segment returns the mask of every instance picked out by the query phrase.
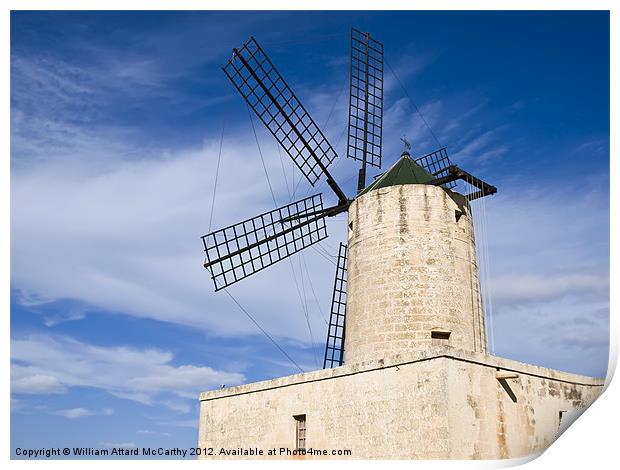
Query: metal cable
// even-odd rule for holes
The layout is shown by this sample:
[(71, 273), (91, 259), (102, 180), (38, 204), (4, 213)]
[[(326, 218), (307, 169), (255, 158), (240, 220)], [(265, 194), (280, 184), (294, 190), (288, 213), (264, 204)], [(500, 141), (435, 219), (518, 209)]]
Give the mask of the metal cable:
[(386, 57), (385, 62), (386, 64), (394, 76), (396, 80), (402, 89), (412, 105), (415, 111), (417, 112), (428, 129), (430, 133), (441, 149), (443, 146), (426, 120), (424, 116), (414, 101), (409, 94), (401, 81), (394, 70), (389, 63)]
[(486, 202), (483, 195), (481, 202), (481, 205), (483, 209), (483, 218), (482, 222), (484, 234), (485, 242), (484, 246), (485, 254), (485, 288), (487, 297), (487, 301), (491, 346), (491, 352), (495, 355), (495, 338), (493, 322), (493, 315), (492, 298), (490, 284), (490, 264), (488, 242), (488, 228), (486, 208)]
[(289, 361), (303, 373), (305, 372), (286, 352), (260, 325), (254, 318), (237, 300), (228, 290), (227, 287), (223, 289), (226, 293), (237, 306), (254, 324), (282, 353)]
[(222, 129), (219, 148), (218, 158), (216, 170), (215, 181), (212, 198), (211, 209), (209, 220), (208, 233), (211, 232), (214, 208), (215, 199), (219, 173), (222, 150), (223, 138), (224, 137), (225, 121), (222, 125)]
[[(272, 337), (240, 303), (225, 287), (224, 291), (236, 305), (252, 322), (263, 334), (271, 343), (275, 345), (278, 350), (301, 372), (305, 372)], [(219, 151), (215, 182), (212, 199), (211, 212), (209, 223), (209, 231), (210, 233), (214, 207), (218, 177), (220, 168), (220, 164), (222, 149), (225, 124), (223, 124)], [(260, 145), (259, 150), (260, 152)]]
[(267, 181), (271, 194), (274, 204), (274, 208), (277, 208), (277, 203), (274, 191), (273, 190), (267, 170), (266, 166), (255, 128), (251, 112), (249, 105), (246, 102), (246, 106), (250, 120), (255, 139), (259, 153), (262, 165)]
[[(271, 194), (274, 203), (274, 207), (277, 208), (277, 203), (276, 199), (266, 166), (263, 155), (257, 135), (249, 105), (246, 102), (246, 108), (247, 108), (254, 135), (258, 149), (265, 175)], [(312, 346), (314, 349), (314, 340), (312, 330), (310, 325), (309, 316), (307, 309), (307, 305), (305, 309), (299, 285), (292, 261), (289, 256), (288, 260), (290, 264), (292, 274), (300, 299), (302, 310), (306, 319)], [(302, 274), (302, 288), (303, 286), (303, 272)], [(315, 356), (315, 361), (317, 361), (317, 367), (318, 365), (318, 360)]]
[(315, 343), (311, 326), (309, 316), (309, 310), (303, 274), (302, 265), (303, 253), (300, 253), (299, 262), (299, 266), (303, 296), (303, 300), (304, 312), (308, 329), (310, 333), (311, 342), (312, 346), (312, 351), (315, 361), (317, 368), (320, 368), (319, 361), (316, 351), (315, 347)]
[(321, 309), (320, 304), (310, 277), (309, 272), (305, 258), (302, 252), (302, 258), (306, 273), (314, 300), (318, 311), (325, 323), (326, 324), (328, 324), (327, 320)]

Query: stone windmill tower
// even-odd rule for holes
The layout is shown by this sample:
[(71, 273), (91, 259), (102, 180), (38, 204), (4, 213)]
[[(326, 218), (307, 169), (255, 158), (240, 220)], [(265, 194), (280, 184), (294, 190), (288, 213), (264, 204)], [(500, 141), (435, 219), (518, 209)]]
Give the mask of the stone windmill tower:
[[(353, 29), (348, 156), (361, 162), (356, 198), (349, 199), (326, 169), (337, 154), (253, 37), (235, 53), (223, 70), (312, 185), (323, 175), (339, 202), (324, 209), (321, 195), (312, 196), (203, 236), (206, 261), (217, 291), (239, 281), (327, 237), (325, 218), (348, 211), (348, 243), (340, 246), (323, 370), (201, 393), (199, 443), (202, 458), (502, 458), (522, 456), (542, 450), (551, 443), (565, 414), (590, 404), (601, 391), (602, 381), (498, 358), (488, 354), (470, 201), (495, 193), (497, 189), (452, 164), (444, 148), (414, 160), (407, 152), (372, 184), (365, 184), (367, 166), (381, 167), (383, 75), (383, 46), (367, 34)], [(453, 190), (458, 179), (475, 189), (465, 195)]]
[(427, 349), (433, 345), (443, 344), (468, 351), (486, 353), (487, 347), (471, 212), (467, 198), (441, 186), (428, 184), (433, 179), (405, 153), (397, 163), (379, 179), (360, 193), (349, 208), (346, 337), (346, 362), (360, 362), (383, 358), (390, 354)]

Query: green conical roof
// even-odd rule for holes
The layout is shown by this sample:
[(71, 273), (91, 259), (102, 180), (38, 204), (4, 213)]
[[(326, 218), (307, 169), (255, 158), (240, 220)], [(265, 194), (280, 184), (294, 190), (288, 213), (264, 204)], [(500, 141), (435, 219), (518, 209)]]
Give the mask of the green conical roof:
[(379, 188), (387, 187), (396, 185), (415, 184), (423, 184), (427, 183), (435, 178), (423, 168), (413, 161), (408, 153), (403, 153), (400, 159), (387, 171), (379, 178), (370, 185), (360, 192), (358, 196)]

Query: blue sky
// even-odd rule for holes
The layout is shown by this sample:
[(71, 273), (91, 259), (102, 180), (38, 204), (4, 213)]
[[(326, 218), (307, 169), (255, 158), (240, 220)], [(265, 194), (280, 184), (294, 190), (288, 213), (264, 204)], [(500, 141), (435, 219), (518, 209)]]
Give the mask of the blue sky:
[[(498, 356), (589, 375), (605, 376), (608, 353), (609, 283), (609, 15), (605, 12), (349, 12), (345, 13), (295, 12), (13, 12), (11, 22), (11, 222), (12, 448), (60, 446), (193, 446), (197, 441), (198, 391), (294, 373), (296, 368), (261, 334), (223, 293), (216, 293), (204, 268), (199, 236), (207, 232), (220, 136), (224, 125), (222, 163), (213, 219), (213, 229), (274, 208), (245, 105), (219, 68), (251, 34), (257, 38), (340, 154), (331, 171), (352, 197), (358, 166), (344, 157), (346, 141), (349, 27), (368, 30), (385, 44), (388, 62), (457, 164), (496, 185), (500, 193), (485, 201), (495, 347)], [(235, 285), (230, 291), (305, 371), (316, 368), (323, 349), (338, 241), (344, 240), (344, 215), (329, 220), (330, 237), (322, 245), (325, 257), (312, 250)], [(398, 158), (406, 134), (416, 155), (437, 149), (437, 145), (388, 68), (384, 123), (384, 169)], [(288, 201), (287, 184), (300, 175), (264, 129), (258, 128), (258, 137), (279, 205)], [(312, 194), (309, 185), (302, 180), (297, 194)]]

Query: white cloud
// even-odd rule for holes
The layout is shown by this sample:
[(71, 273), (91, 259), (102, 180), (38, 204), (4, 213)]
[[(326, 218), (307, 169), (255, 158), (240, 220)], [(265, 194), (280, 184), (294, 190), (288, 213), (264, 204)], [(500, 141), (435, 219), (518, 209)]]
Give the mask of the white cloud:
[(495, 137), (495, 131), (486, 131), (479, 135), (473, 139), (458, 152), (454, 156), (462, 159), (474, 156), (476, 152), (478, 152), (489, 144)]
[(113, 409), (107, 408), (100, 410), (96, 410), (79, 407), (75, 408), (58, 410), (53, 413), (66, 418), (71, 419), (81, 418), (82, 417), (99, 415), (108, 416), (112, 415), (114, 413)]
[(54, 376), (44, 374), (34, 373), (32, 374), (12, 378), (12, 391), (15, 393), (41, 394), (58, 393), (63, 393), (66, 391), (66, 387)]
[[(441, 54), (437, 51), (433, 51), (427, 48), (423, 50), (417, 49), (416, 44), (407, 44), (400, 53), (392, 55), (392, 58), (397, 57), (397, 63), (391, 63), (385, 67), (384, 76), (384, 91), (386, 96), (392, 94), (402, 96), (403, 92), (399, 80), (403, 85), (412, 77), (418, 74), (434, 62)], [(396, 80), (395, 74), (399, 78)]]
[[(574, 187), (568, 182), (560, 189), (533, 190), (520, 184), (507, 181), (496, 196), (487, 199), (483, 208), (480, 201), (474, 203), (473, 210), (477, 217), (486, 211), (487, 219), (490, 272), (496, 352), (500, 355), (549, 367), (591, 375), (604, 375), (608, 356), (609, 334), (609, 202), (604, 181), (596, 181)], [(484, 245), (483, 236), (478, 244), (480, 254)]]
[(577, 272), (568, 274), (546, 275), (522, 275), (498, 277), (492, 281), (493, 300), (503, 305), (509, 304), (536, 303), (554, 300), (570, 295), (577, 296), (593, 293), (604, 297), (609, 287), (609, 275), (582, 273)]
[(90, 416), (95, 413), (91, 410), (83, 408), (71, 408), (73, 409), (58, 410), (55, 414), (71, 419), (79, 418), (86, 416)]
[[(198, 236), (207, 232), (213, 174), (218, 142), (209, 142), (204, 149), (147, 161), (114, 160), (113, 167), (92, 173), (90, 160), (71, 157), (72, 166), (62, 169), (50, 164), (14, 173), (12, 188), (13, 284), (25, 293), (34, 293), (40, 301), (67, 298), (83, 302), (96, 308), (208, 329), (221, 334), (256, 333), (255, 327), (238, 315), (222, 315), (222, 311), (231, 311), (231, 305), (223, 295), (214, 294), (208, 272), (202, 268), (202, 244)], [(250, 142), (241, 142), (224, 149), (221, 179), (215, 207), (214, 228), (263, 212), (273, 206), (257, 159), (247, 157), (256, 153)], [(277, 325), (285, 326), (280, 331), (283, 336), (308, 339), (295, 288), (277, 292), (268, 288), (282, 271), (291, 271), (287, 261), (247, 281), (241, 295), (244, 304), (259, 305), (259, 320), (270, 331)], [(317, 291), (324, 298), (330, 296), (332, 265), (308, 249), (307, 259)], [(272, 182), (283, 204), (285, 191), (279, 160), (270, 158)], [(314, 323), (320, 328), (320, 318), (315, 314)], [(273, 309), (273, 301), (277, 296), (279, 308)]]
[[(62, 336), (32, 336), (11, 341), (13, 393), (46, 393), (63, 391), (73, 387), (88, 387), (102, 389), (118, 397), (149, 404), (161, 403), (178, 411), (183, 409), (184, 399), (195, 400), (200, 391), (214, 387), (221, 383), (239, 384), (244, 380), (241, 374), (215, 370), (209, 367), (196, 365), (173, 365), (173, 355), (169, 352), (151, 349), (139, 349), (123, 347), (107, 347), (95, 346)], [(71, 418), (93, 414), (93, 410), (76, 408), (68, 410), (61, 410), (58, 414)], [(99, 412), (107, 415), (111, 410), (105, 409)], [(169, 400), (169, 395), (176, 396), (176, 400)]]
[(466, 165), (478, 164), (483, 163), (506, 154), (510, 149), (509, 145), (501, 142), (502, 140), (500, 133), (501, 128), (494, 128), (496, 129), (487, 130), (464, 141), (459, 150), (453, 153), (453, 158), (460, 162), (465, 162)]
[(601, 297), (585, 300), (576, 295), (539, 303), (505, 305), (501, 307), (501, 314), (494, 315), (496, 351), (499, 355), (556, 369), (600, 377), (605, 376), (609, 354), (609, 303)]
[[(98, 60), (115, 62), (104, 68), (110, 79), (50, 58), (15, 57), (12, 64), (14, 70), (12, 144), (12, 283), (22, 304), (36, 308), (59, 299), (77, 300), (71, 311), (63, 307), (62, 313), (43, 315), (49, 327), (68, 320), (80, 320), (92, 310), (105, 310), (196, 327), (221, 335), (257, 334), (255, 327), (242, 316), (223, 294), (214, 294), (210, 276), (202, 266), (202, 243), (198, 237), (207, 232), (219, 140), (205, 141), (203, 148), (154, 151), (136, 140), (133, 129), (96, 125), (87, 112), (94, 96), (112, 85), (124, 91), (127, 77), (119, 81), (115, 71), (126, 68), (100, 50), (93, 51)], [(225, 134), (213, 229), (274, 208), (252, 135), (248, 126), (245, 133)], [(271, 288), (285, 271), (291, 279), (291, 266), (287, 261), (231, 289), (244, 305), (253, 305), (252, 313), (271, 334), (308, 341), (308, 333), (295, 286), (277, 292)], [(286, 186), (272, 136), (259, 128), (261, 144), (279, 205), (288, 202)], [(309, 249), (306, 256), (317, 292), (326, 305), (331, 291), (331, 265)], [(138, 70), (131, 69), (131, 84), (163, 80), (147, 67), (144, 59)], [(290, 182), (301, 174), (284, 153), (284, 170)], [(312, 325), (317, 332), (323, 328), (320, 315), (312, 309)], [(298, 192), (301, 198), (309, 185), (303, 181)], [(75, 121), (75, 108), (79, 108), (81, 121)], [(168, 50), (164, 44), (155, 46)]]
[(166, 432), (162, 432), (149, 430), (144, 429), (146, 430), (138, 430), (137, 433), (142, 434), (149, 435), (153, 435), (170, 436), (171, 434)]
[(129, 400), (138, 402), (147, 405), (152, 405), (153, 401), (152, 397), (146, 393), (138, 392), (128, 392), (114, 391), (110, 391), (111, 394), (116, 397)]
[[(608, 276), (609, 256), (609, 202), (607, 188), (608, 181), (600, 179), (593, 181), (571, 183), (567, 181), (560, 187), (550, 187), (533, 189), (519, 181), (504, 180), (497, 195), (486, 199), (485, 205), (494, 278), (505, 276), (564, 276), (583, 275)], [(480, 212), (480, 202), (474, 204), (474, 210)]]
[[(39, 83), (43, 101), (38, 108), (31, 89), (18, 86), (13, 90), (17, 102), (12, 129), (12, 285), (20, 302), (43, 314), (45, 324), (51, 328), (65, 321), (83, 319), (90, 311), (117, 312), (143, 318), (172, 322), (227, 336), (261, 334), (223, 293), (215, 294), (208, 272), (202, 267), (203, 255), (199, 236), (207, 232), (219, 140), (206, 140), (203, 147), (156, 152), (136, 140), (133, 129), (96, 126), (96, 115), (78, 114), (86, 120), (75, 122), (73, 109), (102, 98), (90, 96), (118, 83), (118, 76), (106, 81), (59, 63), (50, 63), (47, 70), (40, 70), (35, 59), (28, 58), (14, 62), (15, 73), (31, 83)], [(326, 327), (323, 318), (327, 313), (332, 288), (333, 264), (310, 249), (302, 255), (283, 262), (233, 287), (231, 291), (270, 334), (295, 340), (307, 347), (310, 340), (302, 303), (308, 304), (314, 343), (323, 343)], [(225, 133), (213, 228), (227, 225), (274, 208), (249, 126), (244, 133)], [(279, 205), (288, 202), (286, 183), (273, 138), (259, 127), (259, 138)], [(130, 86), (143, 82), (152, 87), (161, 80), (145, 61), (139, 68), (131, 70)], [(307, 281), (301, 287), (302, 302), (294, 281), (307, 268), (321, 303), (321, 312), (316, 308)], [(329, 221), (332, 238), (323, 245), (335, 256), (338, 236), (343, 240), (345, 221)], [(59, 97), (45, 92), (55, 79), (67, 90), (81, 85), (73, 103), (68, 92)], [(112, 393), (144, 403), (152, 402), (152, 396), (136, 390), (117, 390)], [(284, 169), (289, 184), (301, 174), (282, 151)], [(51, 314), (45, 304), (64, 299), (75, 301), (69, 310), (64, 302), (60, 312)], [(194, 371), (189, 367), (179, 371), (179, 380), (187, 380)], [(299, 199), (307, 192), (308, 184), (303, 180), (297, 193)], [(285, 289), (273, 289), (284, 279), (289, 281)], [(119, 68), (110, 66), (110, 75)]]

